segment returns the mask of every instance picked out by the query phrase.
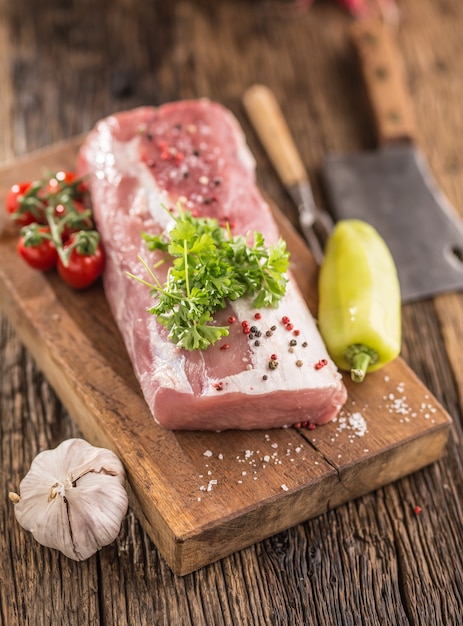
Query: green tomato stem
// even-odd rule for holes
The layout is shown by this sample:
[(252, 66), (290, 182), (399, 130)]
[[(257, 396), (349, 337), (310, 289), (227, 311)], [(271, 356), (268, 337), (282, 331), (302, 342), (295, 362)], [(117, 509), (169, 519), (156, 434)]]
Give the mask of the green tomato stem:
[(61, 237), (62, 229), (58, 227), (58, 226), (54, 218), (54, 207), (49, 206), (46, 211), (47, 222), (50, 230), (51, 238), (54, 244), (57, 251), (59, 257), (65, 267), (67, 267), (69, 262), (68, 256), (64, 250)]

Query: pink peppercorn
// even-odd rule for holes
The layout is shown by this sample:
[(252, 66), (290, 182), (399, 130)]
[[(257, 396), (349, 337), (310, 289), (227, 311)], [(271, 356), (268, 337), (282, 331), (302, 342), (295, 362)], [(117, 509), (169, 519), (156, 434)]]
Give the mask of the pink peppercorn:
[(230, 344), (227, 343), (223, 344), (220, 348), (220, 350), (228, 350), (230, 348)]
[(259, 312), (256, 312), (254, 316), (254, 317), (256, 320), (260, 320), (262, 316)]
[(282, 323), (286, 325), (290, 322), (290, 321), (289, 317), (285, 316), (283, 316), (282, 319)]
[(249, 333), (250, 335), (251, 331), (249, 323), (247, 320), (243, 320), (245, 321), (242, 321), (242, 325), (243, 333), (248, 335)]
[(314, 366), (316, 370), (319, 370), (326, 366), (328, 363), (329, 362), (325, 359), (321, 359)]
[(236, 318), (235, 316), (231, 316), (228, 318), (228, 322), (231, 324), (235, 323), (236, 322)]

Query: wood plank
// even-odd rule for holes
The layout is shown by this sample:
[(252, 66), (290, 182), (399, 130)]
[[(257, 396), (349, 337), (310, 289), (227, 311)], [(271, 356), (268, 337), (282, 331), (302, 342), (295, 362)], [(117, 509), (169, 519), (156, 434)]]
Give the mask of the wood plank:
[[(130, 483), (131, 505), (173, 572), (182, 575), (408, 474), (438, 459), (444, 450), (451, 422), (449, 415), (400, 358), (358, 386), (346, 379), (350, 399), (337, 420), (313, 431), (302, 429), (213, 433), (168, 432), (155, 424), (143, 399), (119, 333), (110, 313), (100, 284), (81, 294), (70, 291), (54, 273), (43, 275), (27, 268), (17, 257), (14, 232), (10, 229), (0, 238), (0, 305), (88, 441), (113, 449), (124, 462)], [(41, 175), (47, 169), (72, 168), (80, 138), (49, 147), (3, 168), (0, 174), (0, 202), (11, 183)], [(316, 269), (309, 251), (284, 217), (275, 208), (275, 214), (292, 254), (292, 269), (313, 313), (316, 309)]]

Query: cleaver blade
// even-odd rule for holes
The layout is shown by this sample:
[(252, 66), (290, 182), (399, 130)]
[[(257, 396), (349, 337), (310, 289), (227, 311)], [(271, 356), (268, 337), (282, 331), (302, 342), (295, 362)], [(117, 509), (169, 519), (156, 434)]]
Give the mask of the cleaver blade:
[(463, 226), (455, 211), (436, 183), (423, 155), (416, 146), (414, 123), (397, 50), (387, 27), (379, 22), (357, 22), (352, 29), (353, 41), (358, 53), (376, 125), (379, 145), (377, 150), (351, 155), (331, 155), (326, 158), (321, 172), (329, 206), (335, 220), (356, 218), (364, 220), (376, 228), (388, 245), (397, 267), (403, 303), (428, 298), (441, 293), (463, 289)]

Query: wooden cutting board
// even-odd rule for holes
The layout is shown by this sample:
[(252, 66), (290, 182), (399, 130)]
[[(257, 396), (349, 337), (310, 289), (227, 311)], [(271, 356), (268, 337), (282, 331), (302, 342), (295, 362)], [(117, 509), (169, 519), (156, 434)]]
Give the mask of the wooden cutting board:
[[(117, 327), (112, 319), (100, 283), (82, 294), (69, 290), (54, 272), (46, 275), (28, 268), (16, 254), (16, 234), (9, 229), (0, 238), (0, 305), (88, 441), (114, 450), (122, 460), (127, 471), (131, 504), (146, 530), (175, 574), (183, 575), (426, 466), (439, 458), (445, 447), (451, 423), (449, 416), (401, 358), (356, 385), (346, 377), (349, 399), (338, 420), (314, 430), (292, 428), (266, 431), (192, 432), (169, 432), (155, 424), (143, 399)], [(63, 168), (73, 169), (80, 137), (33, 154), (0, 170), (0, 202), (11, 184)], [(287, 220), (275, 208), (275, 215), (292, 255), (292, 269), (312, 311), (316, 313), (316, 267), (306, 247)]]

